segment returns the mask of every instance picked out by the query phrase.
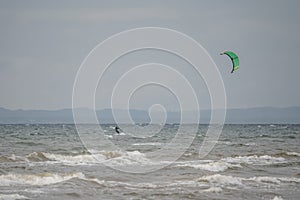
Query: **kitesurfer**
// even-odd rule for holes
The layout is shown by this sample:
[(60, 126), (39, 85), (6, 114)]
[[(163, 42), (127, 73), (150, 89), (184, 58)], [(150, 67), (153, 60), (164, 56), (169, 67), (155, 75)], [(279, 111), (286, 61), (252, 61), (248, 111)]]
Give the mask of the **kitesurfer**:
[(120, 133), (120, 129), (117, 125), (115, 128), (115, 131), (119, 134)]

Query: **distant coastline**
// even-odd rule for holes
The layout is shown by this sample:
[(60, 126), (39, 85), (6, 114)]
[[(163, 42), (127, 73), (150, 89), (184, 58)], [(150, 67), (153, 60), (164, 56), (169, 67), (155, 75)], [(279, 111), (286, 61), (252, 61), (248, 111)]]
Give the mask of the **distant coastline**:
[[(226, 112), (226, 124), (300, 124), (300, 107), (288, 107), (284, 108), (266, 107), (257, 107), (259, 108), (237, 109), (228, 109)], [(48, 110), (12, 110), (4, 108), (0, 108), (0, 124), (74, 124), (72, 109)], [(115, 123), (111, 109), (104, 109), (102, 110), (97, 110), (96, 113), (100, 124), (111, 124)], [(130, 110), (131, 118), (137, 123), (150, 123), (150, 118), (147, 112), (143, 110)], [(78, 123), (90, 123), (93, 110), (85, 108), (80, 108), (82, 115)], [(180, 112), (167, 112), (167, 123), (180, 123)], [(208, 124), (210, 119), (210, 110), (200, 110), (200, 124)], [(115, 110), (115, 112), (120, 118), (122, 123), (127, 123), (125, 119), (126, 119), (127, 110)], [(184, 111), (190, 116), (195, 115), (197, 111)], [(155, 115), (159, 115), (162, 113), (156, 112)], [(188, 123), (196, 123), (191, 121)]]

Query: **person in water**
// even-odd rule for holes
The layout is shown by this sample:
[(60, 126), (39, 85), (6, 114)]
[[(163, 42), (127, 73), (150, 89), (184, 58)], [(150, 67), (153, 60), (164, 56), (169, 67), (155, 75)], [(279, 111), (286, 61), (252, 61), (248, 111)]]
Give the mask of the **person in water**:
[(117, 125), (115, 128), (115, 131), (119, 134), (120, 133), (120, 129)]

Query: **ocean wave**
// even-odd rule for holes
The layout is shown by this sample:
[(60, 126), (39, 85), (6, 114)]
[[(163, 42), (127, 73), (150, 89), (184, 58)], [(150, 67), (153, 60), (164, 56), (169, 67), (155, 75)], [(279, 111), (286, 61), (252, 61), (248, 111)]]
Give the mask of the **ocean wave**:
[(176, 167), (187, 167), (204, 170), (214, 172), (219, 172), (226, 171), (224, 170), (240, 167), (242, 167), (238, 164), (231, 164), (226, 162), (220, 161), (215, 161), (217, 162), (202, 163), (191, 163), (189, 162), (181, 164), (177, 164)]
[(113, 135), (104, 135), (105, 137), (110, 139), (113, 138)]
[(211, 175), (203, 176), (196, 180), (200, 182), (208, 183), (212, 186), (224, 187), (231, 186), (242, 186), (250, 182), (253, 182), (263, 184), (273, 184), (278, 185), (282, 183), (300, 183), (300, 178), (288, 177), (266, 177), (268, 176), (254, 177), (247, 178), (241, 177), (236, 177), (228, 175), (214, 174), (215, 175)]
[(282, 152), (274, 154), (274, 156), (287, 158), (300, 157), (300, 153), (296, 152)]
[(136, 183), (122, 182), (116, 181), (100, 180), (96, 178), (87, 178), (85, 177), (80, 179), (88, 182), (92, 182), (104, 187), (108, 187), (111, 188), (115, 187), (119, 188), (120, 187), (137, 188), (151, 189), (155, 189), (161, 186), (157, 185), (159, 184), (147, 183)]
[(215, 174), (213, 175), (209, 175), (198, 178), (197, 181), (202, 182), (208, 183), (212, 185), (218, 186), (222, 186), (222, 187), (230, 185), (233, 186), (239, 186), (243, 185), (242, 180), (241, 178), (237, 177), (230, 176), (228, 175)]
[[(77, 165), (90, 165), (105, 164), (112, 167), (114, 166), (131, 165), (154, 165), (162, 163), (160, 162), (155, 162), (147, 158), (146, 154), (142, 153), (138, 151), (109, 151), (89, 150), (90, 153), (74, 154), (69, 155), (65, 154), (58, 154), (46, 152), (34, 152), (24, 156), (17, 156), (13, 154), (11, 155), (0, 156), (0, 162), (27, 162), (32, 164), (44, 162), (48, 164), (54, 164)], [(216, 172), (222, 172), (231, 169), (240, 168), (244, 165), (268, 165), (283, 164), (288, 162), (286, 158), (291, 157), (300, 156), (300, 154), (296, 152), (284, 152), (286, 153), (275, 154), (274, 156), (266, 155), (259, 155), (241, 156), (229, 157), (223, 158), (219, 160), (202, 160), (184, 161), (180, 161), (174, 162), (172, 167), (186, 167), (198, 169), (207, 171)], [(136, 143), (137, 147), (138, 146), (143, 143)], [(187, 156), (192, 156), (190, 155), (184, 155)]]
[(103, 187), (114, 188), (114, 187), (118, 188), (123, 187), (134, 189), (161, 189), (165, 190), (167, 188), (181, 188), (184, 186), (195, 187), (199, 188), (200, 187), (208, 187), (208, 185), (199, 183), (198, 181), (192, 180), (180, 180), (169, 182), (161, 182), (163, 181), (150, 183), (146, 182), (140, 182), (136, 183), (132, 182), (112, 181), (108, 180), (100, 180), (97, 178), (89, 178), (83, 177), (85, 178), (81, 178), (82, 180), (95, 183)]
[(231, 146), (240, 146), (238, 147), (243, 146), (248, 146), (246, 147), (252, 146), (256, 146), (257, 144), (253, 142), (249, 142), (251, 143), (230, 143)]
[(288, 183), (300, 183), (300, 178), (290, 177), (251, 177), (253, 178), (244, 179), (247, 180), (254, 181), (262, 183), (268, 183), (279, 184), (283, 182)]
[(69, 180), (75, 178), (83, 178), (84, 176), (82, 173), (78, 172), (79, 173), (59, 174), (46, 173), (36, 174), (13, 174), (1, 175), (0, 178), (0, 186), (20, 185), (45, 185), (54, 184)]
[(289, 177), (272, 177), (263, 176), (259, 177), (254, 177), (246, 178), (242, 178), (243, 181), (248, 182), (253, 182), (262, 184), (266, 184), (269, 188), (270, 184), (276, 185), (287, 184), (291, 184), (300, 183), (300, 179), (299, 178)]
[(77, 165), (94, 165), (103, 163), (109, 166), (132, 165), (138, 165), (159, 164), (153, 162), (146, 157), (146, 155), (138, 151), (107, 151), (89, 150), (90, 154), (88, 153), (71, 155), (59, 154), (44, 152), (34, 152), (22, 157), (14, 155), (15, 154), (0, 157), (0, 162), (27, 162), (31, 164), (44, 162), (48, 164), (54, 164)]
[(252, 142), (243, 144), (245, 146), (255, 146), (257, 144), (255, 142)]
[(58, 154), (46, 153), (42, 153), (42, 155), (46, 157), (49, 161), (56, 161), (61, 163), (70, 164), (90, 164), (97, 163), (105, 159), (105, 156), (101, 154), (97, 154), (97, 156), (93, 154), (93, 155), (88, 154), (74, 155), (66, 155)]
[(224, 190), (220, 187), (210, 187), (210, 188), (203, 190), (203, 192), (218, 193), (222, 192)]
[(300, 153), (296, 152), (286, 152), (287, 155), (291, 156), (295, 156), (300, 157)]
[(6, 155), (0, 156), (0, 162), (15, 162), (24, 161), (24, 158), (23, 158), (19, 156), (14, 155), (16, 154), (12, 154), (10, 155)]
[(31, 153), (28, 155), (26, 157), (27, 160), (35, 162), (42, 161), (48, 161), (49, 159), (45, 156), (43, 152), (34, 152), (32, 153)]
[(27, 197), (22, 195), (16, 194), (0, 194), (0, 200), (19, 200), (30, 199)]
[(122, 156), (116, 157), (112, 159), (106, 161), (106, 164), (112, 166), (114, 166), (119, 165), (117, 166), (124, 165), (143, 165), (154, 164), (152, 161), (147, 158), (146, 159), (146, 155), (138, 151), (133, 151), (131, 152), (125, 152)]
[(218, 144), (229, 145), (232, 145), (232, 142), (228, 141), (218, 141), (217, 145)]
[(123, 132), (119, 132), (121, 133), (115, 133), (114, 136), (122, 136), (131, 135), (127, 133), (127, 134)]
[(285, 163), (286, 162), (285, 158), (281, 157), (275, 157), (267, 155), (260, 155), (262, 156), (256, 155), (252, 155), (250, 156), (246, 156), (228, 157), (220, 160), (230, 163), (242, 164), (259, 165), (270, 165), (274, 164)]
[(149, 143), (137, 143), (131, 145), (133, 146), (158, 146), (163, 145), (161, 143), (153, 142)]
[(282, 200), (284, 199), (280, 196), (276, 196), (272, 199), (275, 200)]
[(281, 157), (275, 157), (267, 155), (262, 155), (260, 156), (256, 155), (253, 155), (249, 156), (243, 156), (229, 157), (221, 159), (216, 161), (212, 160), (187, 161), (175, 162), (175, 167), (188, 167), (207, 171), (216, 172), (221, 172), (225, 171), (229, 169), (242, 168), (242, 165), (270, 165), (277, 164), (286, 163), (286, 162), (285, 158)]
[(272, 177), (254, 177), (247, 179), (249, 180), (261, 183), (267, 183), (280, 184), (281, 182), (278, 178)]
[(43, 153), (42, 155), (44, 156), (51, 161), (55, 161), (61, 163), (72, 165), (84, 165), (97, 164), (104, 163), (111, 166), (120, 165), (126, 165), (145, 164), (149, 164), (150, 161), (146, 158), (145, 154), (142, 153), (138, 151), (126, 152), (128, 151), (122, 152), (124, 151), (102, 151), (90, 150), (92, 154), (70, 155), (53, 154), (49, 153)]

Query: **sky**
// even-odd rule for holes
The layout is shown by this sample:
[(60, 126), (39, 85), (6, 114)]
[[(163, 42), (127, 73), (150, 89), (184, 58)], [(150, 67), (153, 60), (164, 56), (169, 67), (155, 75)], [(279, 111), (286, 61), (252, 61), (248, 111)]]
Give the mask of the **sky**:
[[(281, 107), (300, 106), (299, 79), (300, 69), (298, 60), (300, 51), (300, 11), (300, 2), (296, 0), (234, 1), (230, 0), (226, 1), (217, 0), (207, 1), (162, 1), (125, 0), (121, 1), (0, 1), (0, 107), (12, 109), (48, 109), (52, 110), (72, 107), (72, 92), (76, 74), (82, 62), (94, 47), (109, 37), (122, 31), (135, 28), (146, 27), (161, 27), (175, 30), (190, 36), (204, 47), (217, 65), (224, 82), (228, 108), (246, 108), (270, 106), (275, 107)], [(112, 66), (111, 73), (116, 76), (111, 81), (109, 74), (104, 85), (105, 89), (111, 89), (122, 74), (118, 69), (124, 65), (127, 70), (137, 64), (153, 62), (166, 64), (180, 70), (191, 81), (203, 108), (210, 108), (210, 96), (203, 80), (193, 76), (193, 72), (187, 63), (165, 52), (146, 50), (128, 55), (117, 62)], [(165, 105), (167, 109), (174, 110), (178, 109), (178, 102), (172, 94), (154, 86), (148, 86), (132, 95), (132, 108), (147, 109), (152, 105), (159, 104)], [(240, 69), (233, 74), (230, 74), (231, 68), (230, 60), (218, 54), (225, 50), (232, 50), (240, 56)], [(96, 97), (96, 102), (106, 101), (95, 105), (98, 108), (109, 107), (109, 102), (105, 92), (98, 91)], [(149, 73), (145, 77), (156, 75)], [(179, 89), (182, 84), (178, 83)], [(190, 110), (196, 109), (191, 106)]]

